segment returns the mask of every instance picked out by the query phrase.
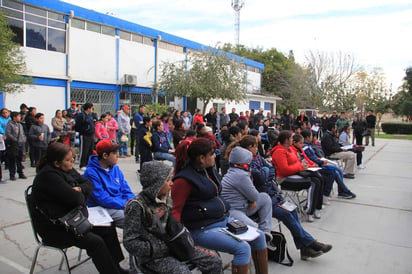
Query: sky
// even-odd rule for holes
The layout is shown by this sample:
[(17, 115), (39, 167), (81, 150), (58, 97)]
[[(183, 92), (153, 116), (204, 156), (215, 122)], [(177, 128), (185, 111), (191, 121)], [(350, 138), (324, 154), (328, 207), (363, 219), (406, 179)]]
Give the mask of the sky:
[[(265, 49), (275, 48), (287, 55), (292, 49), (297, 63), (305, 64), (305, 55), (310, 50), (347, 53), (354, 57), (358, 65), (370, 70), (376, 67), (382, 68), (386, 76), (388, 86), (392, 84), (394, 92), (401, 84), (407, 67), (412, 66), (412, 0), (350, 0), (342, 1), (320, 0), (291, 0), (285, 1), (263, 0), (246, 0), (240, 12), (240, 44), (254, 48), (259, 47)], [(235, 43), (235, 13), (231, 6), (231, 0), (115, 0), (63, 0), (67, 2), (103, 13), (108, 13), (116, 17), (178, 36), (210, 46), (226, 43)]]

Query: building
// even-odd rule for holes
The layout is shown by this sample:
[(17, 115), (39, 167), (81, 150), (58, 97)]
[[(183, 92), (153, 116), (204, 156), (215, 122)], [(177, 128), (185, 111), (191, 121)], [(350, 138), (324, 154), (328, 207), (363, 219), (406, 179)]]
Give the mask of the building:
[[(27, 65), (27, 75), (32, 77), (34, 83), (24, 87), (24, 92), (15, 94), (0, 94), (0, 104), (12, 110), (18, 110), (21, 103), (37, 107), (38, 111), (45, 113), (48, 124), (57, 109), (67, 109), (72, 100), (80, 104), (87, 102), (93, 103), (98, 114), (108, 111), (113, 112), (125, 104), (132, 106), (134, 112), (139, 104), (149, 104), (153, 102), (152, 88), (157, 78), (159, 63), (166, 61), (171, 62), (185, 60), (188, 52), (201, 50), (207, 46), (157, 30), (60, 1), (52, 0), (0, 0), (2, 10), (8, 19), (9, 25), (16, 34), (15, 41), (21, 45)], [(261, 75), (264, 65), (249, 59), (241, 58), (245, 65), (248, 81), (249, 101), (235, 106), (239, 111), (254, 108), (263, 108), (267, 111), (276, 112), (276, 102), (279, 98), (259, 95), (261, 83)], [(202, 108), (201, 102), (195, 98), (168, 98), (161, 91), (157, 100), (161, 103), (165, 103), (179, 109), (188, 109), (192, 111), (197, 107)], [(234, 103), (217, 101), (214, 105), (224, 105), (230, 109)]]

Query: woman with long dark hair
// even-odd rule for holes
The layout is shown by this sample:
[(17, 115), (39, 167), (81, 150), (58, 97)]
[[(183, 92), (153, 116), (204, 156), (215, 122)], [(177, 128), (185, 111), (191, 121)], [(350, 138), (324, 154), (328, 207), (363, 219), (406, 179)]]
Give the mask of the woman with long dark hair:
[(267, 258), (267, 250), (264, 232), (259, 231), (259, 237), (251, 242), (239, 241), (226, 234), (221, 231), (231, 219), (228, 215), (229, 205), (221, 196), (221, 192), (222, 188), (220, 178), (214, 167), (215, 163), (215, 144), (209, 140), (204, 138), (198, 138), (191, 143), (186, 145), (182, 144), (178, 146), (174, 182), (172, 187), (173, 211), (173, 216), (182, 222), (190, 231), (193, 237), (195, 244), (210, 249), (229, 253), (234, 255), (232, 270), (233, 273), (248, 273), (248, 268), (251, 255), (254, 260), (257, 273), (267, 273), (268, 269)]
[(36, 209), (32, 214), (34, 223), (37, 228), (39, 234), (46, 244), (60, 248), (64, 248), (75, 246), (86, 250), (88, 255), (91, 257), (99, 273), (105, 273), (109, 274), (118, 273), (129, 273), (118, 265), (124, 259), (114, 226), (106, 227), (94, 227), (82, 237), (77, 237), (65, 228), (61, 223), (52, 221), (63, 216), (75, 208), (81, 206), (83, 214), (88, 215), (86, 204), (87, 196), (92, 193), (93, 187), (91, 183), (72, 168), (74, 160), (72, 150), (67, 146), (61, 143), (51, 143), (48, 148), (45, 155), (39, 163), (37, 167), (37, 174), (34, 180), (32, 192), (33, 202), (32, 208)]

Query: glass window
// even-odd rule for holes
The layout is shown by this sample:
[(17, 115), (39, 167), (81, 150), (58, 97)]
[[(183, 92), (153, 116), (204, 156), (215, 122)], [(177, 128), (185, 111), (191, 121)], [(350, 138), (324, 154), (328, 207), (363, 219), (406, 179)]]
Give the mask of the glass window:
[(48, 21), (48, 25), (49, 27), (53, 27), (65, 30), (66, 26), (66, 24), (65, 23), (52, 20), (49, 19)]
[(100, 33), (101, 31), (101, 26), (98, 24), (93, 23), (89, 22), (87, 22), (86, 30), (87, 28), (87, 30)]
[(25, 14), (25, 20), (31, 22), (40, 24), (45, 25), (46, 25), (46, 18), (41, 17), (33, 15), (27, 14)]
[(102, 26), (102, 34), (111, 35), (109, 36), (114, 36), (115, 34), (115, 29), (111, 27), (106, 26)]
[(119, 38), (120, 36), (120, 39), (126, 40), (130, 41), (131, 34), (130, 32), (120, 31)]
[(15, 35), (12, 40), (14, 42), (23, 46), (23, 21), (18, 20), (10, 18), (8, 18), (8, 25)]
[(139, 42), (139, 43), (143, 43), (143, 37), (141, 35), (133, 34), (132, 35), (132, 41)]
[(85, 21), (77, 19), (72, 19), (71, 24), (71, 26), (77, 28), (81, 29), (85, 29)]
[(257, 110), (255, 109), (260, 109), (260, 106), (261, 102), (259, 101), (249, 101), (249, 109), (253, 109)]
[(33, 7), (26, 5), (25, 8), (25, 12), (28, 13), (39, 15), (45, 17), (47, 16), (47, 14), (46, 10), (41, 9), (39, 8)]
[(52, 12), (49, 11), (48, 13), (48, 17), (49, 19), (53, 19), (58, 21), (65, 22), (65, 15), (60, 14)]
[(14, 1), (7, 0), (3, 0), (2, 3), (2, 5), (8, 7), (22, 11), (23, 11), (23, 5), (22, 3), (18, 3)]
[(26, 46), (41, 49), (46, 49), (46, 28), (45, 26), (41, 26), (29, 23), (26, 23)]
[(148, 37), (143, 37), (143, 43), (147, 45), (153, 46), (154, 44), (152, 39)]
[(56, 51), (58, 52), (65, 53), (65, 45), (66, 47), (65, 36), (66, 36), (65, 31), (58, 30), (56, 29), (48, 28), (48, 40), (47, 49), (51, 51)]
[(20, 19), (23, 19), (23, 13), (20, 11), (15, 10), (2, 7), (4, 8), (0, 9), (3, 11), (6, 16)]

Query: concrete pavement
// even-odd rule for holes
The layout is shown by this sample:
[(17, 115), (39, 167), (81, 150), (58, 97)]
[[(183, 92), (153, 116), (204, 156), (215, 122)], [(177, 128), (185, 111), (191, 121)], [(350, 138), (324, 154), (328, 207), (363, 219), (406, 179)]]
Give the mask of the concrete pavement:
[[(364, 163), (367, 169), (357, 170), (356, 179), (344, 181), (357, 196), (355, 200), (344, 200), (333, 198), (330, 205), (323, 210), (321, 219), (311, 223), (303, 223), (305, 229), (320, 241), (333, 244), (333, 249), (327, 254), (309, 261), (301, 261), (287, 228), (283, 226), (283, 231), (287, 237), (289, 251), (295, 262), (294, 267), (287, 267), (271, 262), (269, 266), (270, 273), (400, 273), (412, 273), (412, 237), (410, 232), (412, 225), (412, 157), (412, 141), (377, 139), (375, 147), (368, 146), (364, 154)], [(23, 194), (26, 187), (32, 183), (35, 173), (26, 163), (25, 173), (30, 178), (0, 185), (0, 272), (9, 274), (28, 273), (36, 245), (28, 217)], [(39, 254), (38, 262), (35, 273), (66, 273), (57, 271), (57, 266), (60, 261), (60, 254), (53, 250), (42, 249)], [(138, 167), (133, 158), (119, 159), (119, 164), (134, 192), (141, 191), (136, 171)], [(74, 270), (73, 273), (98, 273), (91, 261)], [(79, 249), (73, 249), (69, 251), (69, 257), (74, 261)], [(8, 179), (8, 171), (3, 169), (3, 177)], [(122, 266), (127, 267), (129, 261), (123, 260)], [(229, 261), (231, 256), (225, 255), (224, 260)], [(335, 187), (334, 196), (338, 195)]]

